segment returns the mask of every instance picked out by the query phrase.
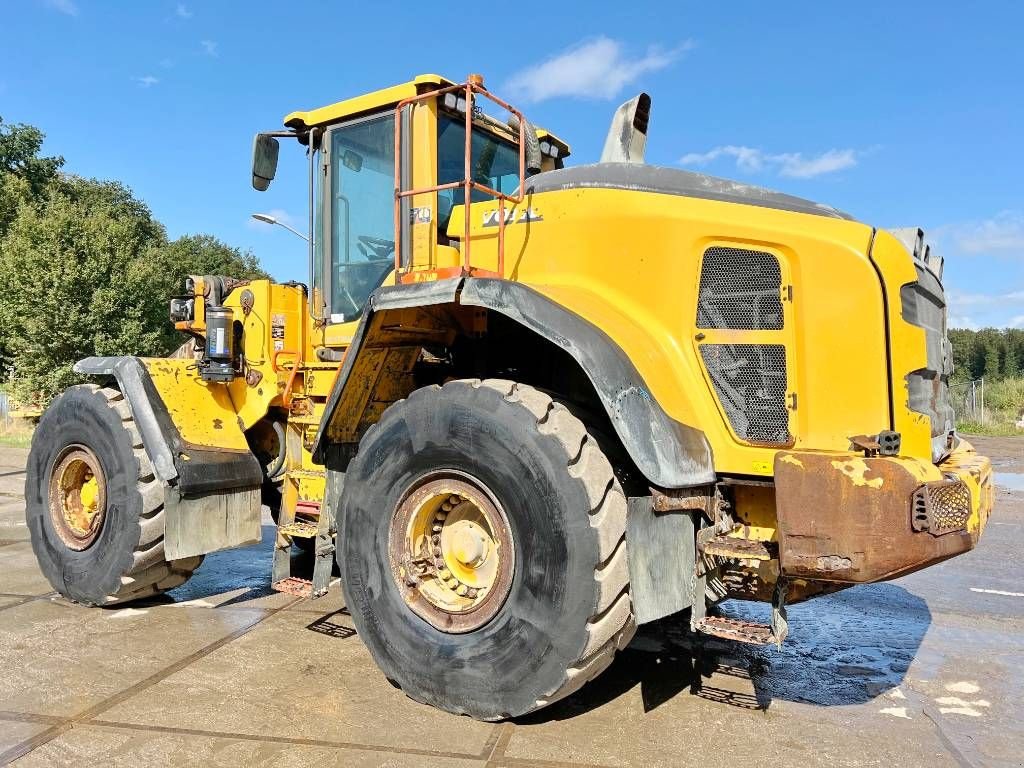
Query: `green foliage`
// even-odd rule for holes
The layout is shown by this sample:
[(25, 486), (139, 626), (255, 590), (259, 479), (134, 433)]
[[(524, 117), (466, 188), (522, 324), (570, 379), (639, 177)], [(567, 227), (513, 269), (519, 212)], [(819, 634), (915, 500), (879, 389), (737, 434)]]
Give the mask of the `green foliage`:
[[(1024, 435), (1024, 428), (1017, 426), (1024, 415), (1024, 377), (1005, 377), (1001, 378), (986, 378), (984, 386), (984, 414), (980, 407), (980, 393), (975, 409), (971, 413), (967, 407), (958, 407), (958, 414), (962, 416), (957, 425), (958, 430), (967, 433), (1006, 436)], [(964, 385), (953, 386), (955, 392)]]
[(183, 292), (185, 278), (190, 275), (222, 275), (243, 279), (258, 279), (269, 277), (251, 253), (244, 253), (209, 235), (186, 235), (159, 248), (150, 250), (146, 257), (146, 265), (142, 281), (132, 289), (154, 300), (148, 306), (148, 325), (162, 330), (161, 354), (165, 354), (181, 344), (185, 338), (168, 322), (168, 307), (170, 298)]
[(1024, 369), (1024, 329), (999, 329), (987, 328), (981, 330), (953, 329), (948, 332), (953, 349), (954, 369), (954, 377), (961, 381), (985, 378), (986, 380), (1018, 376)]
[(7, 289), (0, 307), (0, 348), (5, 372), (13, 374), (9, 391), (23, 403), (44, 403), (78, 379), (71, 369), (74, 362), (89, 355), (166, 355), (183, 341), (168, 320), (168, 298), (182, 291), (184, 280), (189, 274), (221, 274), (239, 278), (267, 277), (254, 258), (207, 235), (186, 236), (171, 242), (146, 205), (119, 182), (90, 180), (57, 174), (63, 159), (38, 157), (43, 134), (25, 125), (0, 130), (0, 283)]
[(1017, 427), (1011, 422), (1002, 422), (960, 421), (957, 425), (957, 431), (965, 435), (979, 435), (1009, 437), (1015, 437), (1024, 436), (1024, 430)]
[(39, 157), (45, 135), (35, 127), (20, 124), (4, 125), (0, 116), (0, 237), (4, 233), (21, 205), (39, 199), (47, 188), (57, 177), (57, 172), (64, 162), (63, 157)]

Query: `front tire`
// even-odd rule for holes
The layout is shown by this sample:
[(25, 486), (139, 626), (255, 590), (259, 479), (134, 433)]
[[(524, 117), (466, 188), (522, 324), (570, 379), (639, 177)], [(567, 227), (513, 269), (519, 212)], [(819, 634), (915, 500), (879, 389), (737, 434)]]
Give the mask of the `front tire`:
[(87, 384), (69, 388), (49, 405), (34, 433), (28, 463), (25, 489), (27, 522), (35, 555), (46, 578), (62, 596), (85, 605), (111, 605), (151, 596), (183, 584), (202, 561), (202, 556), (167, 562), (164, 553), (164, 491), (162, 481), (156, 478), (127, 401), (118, 390)]
[[(525, 714), (569, 695), (606, 668), (634, 634), (625, 537), (626, 498), (607, 458), (581, 421), (564, 406), (531, 387), (504, 380), (471, 380), (424, 388), (390, 407), (366, 434), (347, 471), (340, 509), (339, 561), (347, 604), (357, 629), (384, 674), (414, 699), (454, 712), (490, 721)], [(506, 519), (511, 541), (505, 543), (505, 564), (514, 561), (507, 585), (495, 576), (503, 593), (475, 620), (470, 612), (456, 615), (447, 632), (438, 613), (456, 602), (436, 598), (449, 570), (435, 571), (421, 558), (417, 577), (408, 575), (411, 556), (396, 568), (395, 542), (402, 539), (410, 498), (421, 499), (439, 478), (459, 478), (470, 497), (476, 487), (495, 502), (486, 529), (502, 527), (497, 518)], [(395, 520), (403, 527), (395, 536)], [(423, 609), (424, 597), (434, 605)]]

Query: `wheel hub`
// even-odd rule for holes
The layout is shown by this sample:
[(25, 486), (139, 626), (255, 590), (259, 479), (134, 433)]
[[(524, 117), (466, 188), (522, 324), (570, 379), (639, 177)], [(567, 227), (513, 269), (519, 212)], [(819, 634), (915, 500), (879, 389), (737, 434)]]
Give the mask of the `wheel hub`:
[(406, 602), (415, 613), (437, 628), (452, 633), (467, 632), (482, 626), (494, 616), (503, 604), (511, 585), (515, 556), (511, 531), (504, 513), (491, 492), (477, 480), (463, 473), (449, 471), (422, 478), (407, 491), (392, 518), (389, 536), (389, 554), (393, 576)]
[(83, 445), (72, 445), (65, 449), (58, 458), (51, 473), (48, 497), (51, 521), (56, 532), (65, 545), (74, 550), (81, 551), (92, 545), (101, 531), (106, 511), (106, 489), (105, 478), (99, 461), (93, 451)]

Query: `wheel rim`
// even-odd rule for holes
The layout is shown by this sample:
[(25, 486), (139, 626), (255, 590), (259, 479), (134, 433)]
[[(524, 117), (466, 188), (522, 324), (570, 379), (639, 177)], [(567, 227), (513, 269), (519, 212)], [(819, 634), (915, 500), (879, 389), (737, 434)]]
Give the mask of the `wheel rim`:
[(54, 529), (65, 545), (74, 550), (81, 551), (91, 546), (99, 535), (105, 518), (106, 504), (106, 489), (105, 478), (99, 460), (89, 448), (76, 444), (65, 449), (56, 461), (50, 479), (49, 496), (49, 510)]
[(515, 548), (507, 518), (493, 494), (481, 482), (464, 473), (448, 471), (421, 477), (403, 496), (392, 517), (389, 534), (389, 560), (395, 582), (411, 610), (436, 628), (449, 633), (465, 633), (481, 627), (493, 618), (503, 605), (511, 587), (515, 563)]

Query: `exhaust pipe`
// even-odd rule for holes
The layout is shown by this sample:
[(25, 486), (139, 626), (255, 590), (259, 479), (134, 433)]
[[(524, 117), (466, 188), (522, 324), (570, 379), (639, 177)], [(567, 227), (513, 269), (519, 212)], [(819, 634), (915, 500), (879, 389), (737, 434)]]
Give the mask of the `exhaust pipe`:
[(644, 158), (651, 103), (651, 97), (645, 93), (640, 94), (621, 105), (616, 111), (607, 135), (600, 161), (602, 163), (633, 163), (640, 164), (644, 162)]

